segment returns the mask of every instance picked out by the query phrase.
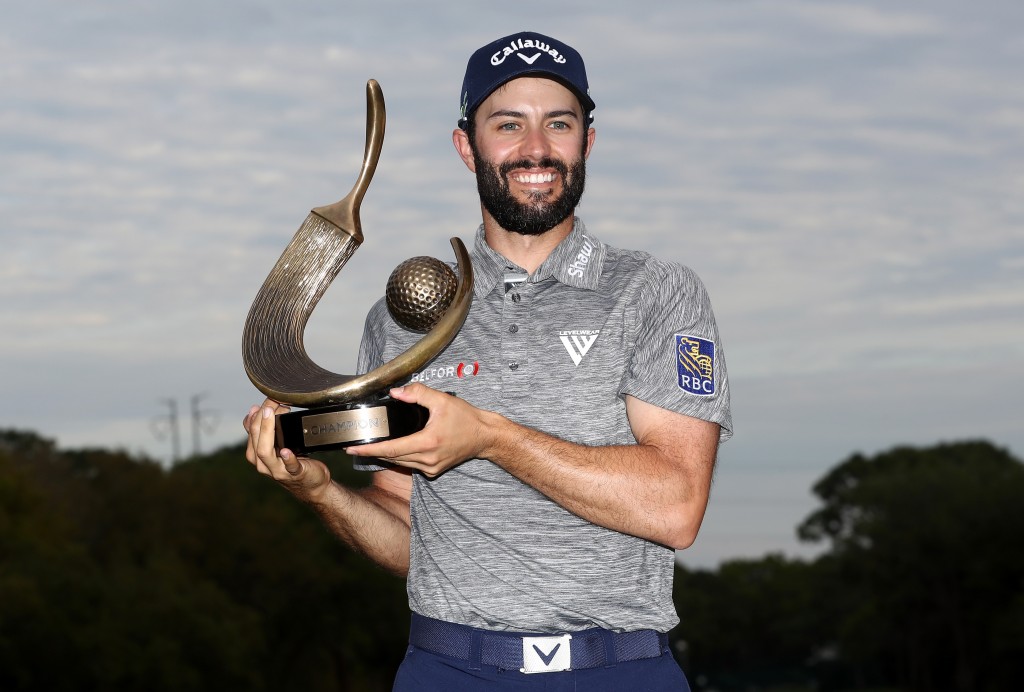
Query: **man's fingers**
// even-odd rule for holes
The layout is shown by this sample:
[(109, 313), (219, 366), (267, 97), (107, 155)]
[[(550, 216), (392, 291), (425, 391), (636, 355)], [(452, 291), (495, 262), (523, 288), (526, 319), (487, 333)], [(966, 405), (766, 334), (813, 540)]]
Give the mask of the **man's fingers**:
[(420, 433), (414, 433), (407, 436), (379, 442), (347, 448), (345, 451), (351, 455), (358, 456), (372, 457), (396, 461), (407, 455), (412, 455), (421, 450), (422, 443), (418, 440)]
[(411, 383), (400, 387), (393, 388), (389, 391), (389, 395), (396, 399), (408, 403), (416, 403), (429, 408), (431, 402), (436, 400), (434, 397), (438, 395), (443, 396), (447, 396), (421, 383)]
[(255, 407), (247, 418), (249, 435), (247, 444), (246, 455), (247, 460), (255, 465), (260, 472), (272, 475), (273, 468), (279, 464), (274, 446), (275, 442), (274, 436), (275, 426), (273, 404), (268, 401), (261, 407)]
[(252, 424), (252, 420), (254, 415), (259, 409), (259, 405), (253, 405), (248, 412), (243, 418), (243, 427), (247, 434), (250, 430)]
[(275, 432), (274, 409), (268, 405), (264, 405), (258, 414), (254, 425), (257, 425), (256, 444), (256, 448), (257, 456), (264, 460), (276, 458), (275, 441)]
[(254, 405), (246, 416), (243, 421), (243, 426), (247, 433), (246, 459), (251, 463), (256, 464), (258, 461), (254, 439), (258, 433), (257, 417), (260, 406)]
[(285, 469), (290, 475), (295, 476), (299, 474), (302, 470), (302, 464), (289, 449), (282, 449), (279, 454)]
[(267, 476), (282, 484), (298, 495), (319, 494), (330, 481), (329, 471), (319, 461), (297, 456), (289, 449), (276, 449), (276, 415), (289, 411), (289, 407), (268, 398), (262, 405), (252, 407), (242, 421), (247, 433), (246, 458), (261, 475)]

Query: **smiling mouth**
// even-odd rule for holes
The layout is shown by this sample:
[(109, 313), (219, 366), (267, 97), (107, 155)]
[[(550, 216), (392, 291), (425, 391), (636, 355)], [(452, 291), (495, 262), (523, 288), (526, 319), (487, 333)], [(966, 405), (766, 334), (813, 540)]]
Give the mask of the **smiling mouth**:
[(529, 174), (521, 174), (510, 176), (515, 181), (522, 184), (537, 184), (550, 183), (554, 182), (556, 175), (555, 173), (533, 173)]

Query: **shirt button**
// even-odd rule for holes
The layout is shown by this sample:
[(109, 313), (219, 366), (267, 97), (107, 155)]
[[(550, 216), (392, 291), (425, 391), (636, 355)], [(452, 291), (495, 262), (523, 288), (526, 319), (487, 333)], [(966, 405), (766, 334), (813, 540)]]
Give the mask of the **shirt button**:
[(510, 333), (514, 333), (518, 332), (519, 328), (517, 324), (513, 324), (509, 326), (508, 330)]
[(519, 303), (521, 299), (521, 298), (520, 294), (514, 292), (511, 296), (512, 301), (515, 303)]
[(519, 366), (519, 362), (513, 361), (509, 363), (509, 369), (513, 371), (517, 370)]

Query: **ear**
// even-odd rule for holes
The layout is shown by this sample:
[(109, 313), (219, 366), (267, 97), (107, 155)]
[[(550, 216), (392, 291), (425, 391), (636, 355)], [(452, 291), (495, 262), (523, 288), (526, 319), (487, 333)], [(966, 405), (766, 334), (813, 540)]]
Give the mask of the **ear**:
[(462, 159), (464, 163), (470, 171), (475, 173), (475, 162), (472, 150), (467, 133), (461, 129), (457, 129), (453, 131), (453, 143), (459, 155)]
[(584, 153), (584, 158), (588, 159), (593, 147), (596, 137), (596, 132), (595, 128), (591, 127), (588, 131), (586, 135), (587, 140), (586, 147)]

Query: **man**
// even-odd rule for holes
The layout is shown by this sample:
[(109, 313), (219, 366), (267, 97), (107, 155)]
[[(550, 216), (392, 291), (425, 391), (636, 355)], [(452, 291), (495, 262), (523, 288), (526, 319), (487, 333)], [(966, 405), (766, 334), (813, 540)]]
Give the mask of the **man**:
[[(718, 444), (731, 434), (728, 381), (708, 294), (692, 270), (641, 253), (606, 247), (574, 215), (584, 187), (585, 163), (594, 145), (593, 108), (582, 58), (570, 47), (541, 34), (522, 32), (491, 43), (470, 57), (462, 90), (462, 117), (452, 139), (461, 158), (477, 178), (483, 218), (472, 257), (476, 279), (474, 300), (464, 327), (443, 353), (391, 396), (429, 408), (429, 423), (417, 434), (347, 450), (375, 472), (372, 485), (360, 493), (333, 483), (324, 464), (273, 448), (273, 416), (287, 409), (270, 400), (247, 415), (248, 460), (314, 508), (339, 537), (383, 566), (407, 577), (412, 619), (409, 650), (396, 679), (395, 690), (533, 689), (686, 690), (685, 678), (668, 651), (666, 634), (678, 621), (671, 599), (674, 552), (693, 543), (705, 511)], [(368, 315), (359, 360), (360, 372), (390, 360), (419, 337), (395, 324), (381, 300)]]

